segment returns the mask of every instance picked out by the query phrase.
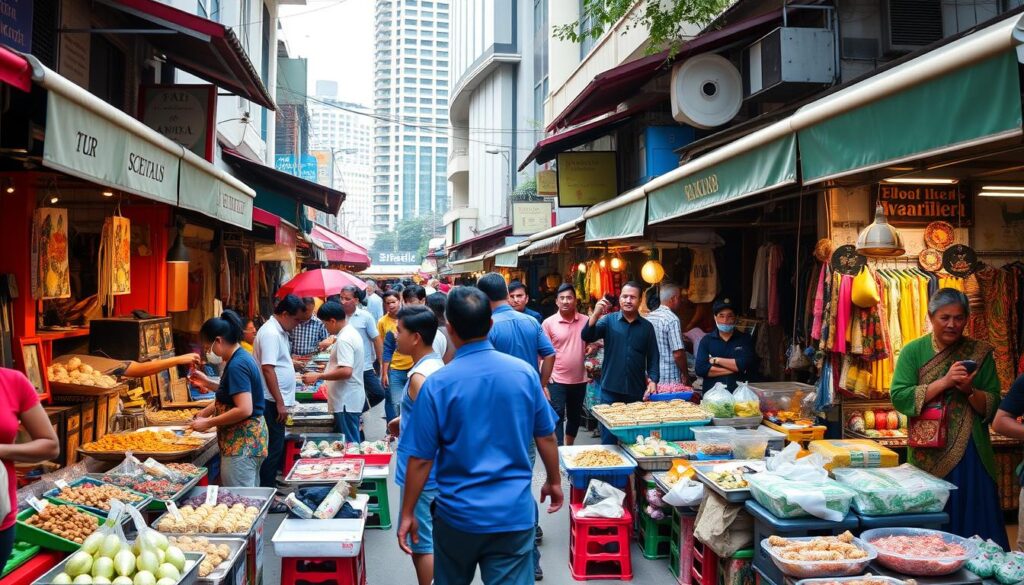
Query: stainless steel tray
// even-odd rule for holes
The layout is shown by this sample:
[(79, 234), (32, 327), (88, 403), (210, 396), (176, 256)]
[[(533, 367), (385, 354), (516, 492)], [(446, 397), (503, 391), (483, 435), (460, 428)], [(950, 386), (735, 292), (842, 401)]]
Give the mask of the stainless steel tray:
[(180, 535), (183, 536), (188, 536), (192, 538), (202, 536), (207, 539), (210, 543), (218, 545), (225, 544), (231, 549), (232, 553), (230, 557), (212, 573), (206, 577), (199, 577), (197, 581), (198, 585), (218, 585), (224, 582), (230, 575), (238, 562), (244, 555), (246, 551), (247, 541), (241, 538), (224, 538), (212, 537), (201, 535)]
[[(198, 483), (208, 472), (205, 468), (201, 468), (203, 472), (193, 477), (175, 494), (166, 499), (161, 499), (144, 492), (138, 492), (149, 496), (151, 499), (150, 503), (172, 501), (176, 502), (182, 499), (192, 488), (196, 487)], [(85, 476), (104, 481), (101, 477), (109, 473), (89, 473)]]
[[(185, 552), (186, 565), (186, 569), (185, 573), (176, 585), (196, 585), (198, 580), (198, 572), (199, 566), (206, 554), (200, 553), (195, 553)], [(33, 581), (33, 585), (41, 585), (52, 584), (56, 576), (64, 571), (67, 561), (66, 557), (52, 569), (40, 577)]]
[[(304, 458), (296, 461), (296, 463), (289, 472), (288, 476), (283, 480), (287, 483), (294, 485), (333, 485), (340, 481), (346, 481), (350, 483), (358, 483), (362, 481), (363, 475), (367, 466), (364, 461), (359, 459), (347, 458), (338, 458), (312, 459)], [(313, 479), (298, 479), (294, 478), (294, 474), (300, 462), (305, 461), (312, 461), (321, 462), (326, 461), (336, 459), (346, 462), (353, 462), (358, 461), (362, 463), (359, 467), (359, 473), (357, 478), (335, 478)]]
[[(252, 535), (255, 527), (259, 522), (261, 517), (265, 517), (272, 503), (277, 490), (273, 488), (256, 488), (228, 487), (223, 489), (241, 496), (257, 498), (261, 498), (265, 500), (261, 507), (257, 516), (249, 530), (243, 533), (186, 533), (174, 532), (162, 533), (168, 536), (200, 536), (220, 538), (230, 537), (247, 538)], [(189, 498), (205, 494), (206, 487), (196, 487), (182, 497)], [(165, 515), (171, 513), (167, 511), (156, 518), (150, 525), (154, 530)]]
[(753, 466), (764, 466), (764, 460), (731, 460), (733, 461), (720, 462), (712, 464), (702, 464), (693, 465), (698, 480), (728, 502), (733, 503), (742, 503), (752, 497), (749, 488), (730, 490), (724, 489), (707, 476), (707, 472), (713, 471), (715, 467), (720, 467), (724, 466), (728, 467)]

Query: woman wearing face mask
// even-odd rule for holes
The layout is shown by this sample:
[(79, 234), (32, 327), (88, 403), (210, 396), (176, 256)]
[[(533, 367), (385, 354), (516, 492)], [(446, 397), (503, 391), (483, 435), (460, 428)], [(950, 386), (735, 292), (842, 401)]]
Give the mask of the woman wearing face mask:
[(727, 298), (715, 301), (712, 309), (717, 329), (701, 338), (695, 360), (695, 370), (697, 375), (703, 378), (703, 388), (705, 392), (709, 390), (717, 383), (723, 383), (730, 391), (734, 390), (739, 381), (751, 381), (757, 370), (757, 360), (753, 338), (748, 334), (735, 330), (736, 314), (731, 300)]
[(216, 393), (215, 400), (198, 414), (191, 424), (193, 431), (204, 432), (216, 426), (221, 457), (221, 485), (237, 487), (257, 487), (259, 483), (259, 471), (262, 460), (267, 457), (268, 433), (263, 417), (264, 399), (259, 367), (253, 357), (240, 346), (244, 329), (240, 317), (232, 311), (225, 311), (221, 317), (208, 319), (200, 329), (200, 336), (208, 351), (223, 361), (223, 374), (217, 383), (201, 372), (194, 372), (191, 380), (194, 384)]

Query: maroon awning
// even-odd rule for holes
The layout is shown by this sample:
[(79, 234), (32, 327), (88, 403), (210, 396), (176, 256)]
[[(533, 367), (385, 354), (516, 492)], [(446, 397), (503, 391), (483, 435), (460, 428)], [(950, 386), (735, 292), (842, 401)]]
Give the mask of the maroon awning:
[(4, 47), (0, 46), (0, 81), (25, 92), (31, 91), (31, 67), (26, 59), (21, 55)]
[(151, 29), (156, 33), (146, 35), (146, 40), (165, 54), (167, 60), (177, 67), (271, 110), (277, 110), (274, 101), (234, 32), (224, 25), (178, 9), (154, 0), (97, 0), (102, 3), (132, 16), (133, 24), (141, 29)]
[(223, 160), (242, 173), (247, 183), (251, 181), (261, 183), (275, 192), (288, 195), (303, 204), (318, 210), (337, 215), (346, 196), (344, 193), (278, 170), (248, 158), (239, 152), (225, 147), (222, 143)]
[(598, 74), (580, 93), (545, 129), (550, 132), (557, 129), (579, 124), (597, 116), (615, 110), (619, 104), (629, 97), (636, 94), (638, 88), (659, 75), (668, 72), (675, 62), (731, 44), (743, 37), (769, 31), (782, 21), (782, 10), (775, 10), (763, 15), (746, 19), (713, 31), (705, 32), (684, 44), (674, 56), (670, 56), (670, 51), (665, 51), (626, 63)]
[(314, 224), (310, 237), (324, 249), (329, 262), (335, 262), (362, 269), (369, 267), (371, 262), (366, 249), (340, 234), (318, 224)]

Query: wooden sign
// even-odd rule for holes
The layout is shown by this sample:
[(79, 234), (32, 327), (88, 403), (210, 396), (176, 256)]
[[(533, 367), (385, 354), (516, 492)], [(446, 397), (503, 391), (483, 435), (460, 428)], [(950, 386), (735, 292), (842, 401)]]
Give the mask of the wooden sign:
[[(882, 205), (889, 223), (895, 226), (924, 226), (933, 221), (944, 220), (954, 225), (969, 226), (973, 220), (973, 201), (969, 194), (961, 193), (958, 185), (935, 185), (879, 183), (877, 187), (875, 200)], [(873, 217), (874, 201), (869, 213)]]

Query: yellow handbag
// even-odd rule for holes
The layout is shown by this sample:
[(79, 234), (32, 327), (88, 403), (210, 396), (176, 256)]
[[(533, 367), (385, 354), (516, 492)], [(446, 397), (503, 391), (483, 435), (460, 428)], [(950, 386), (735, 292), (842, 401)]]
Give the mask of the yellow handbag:
[(853, 303), (857, 306), (863, 308), (869, 308), (874, 306), (880, 301), (880, 297), (874, 277), (867, 266), (863, 266), (861, 270), (853, 280), (851, 294)]

